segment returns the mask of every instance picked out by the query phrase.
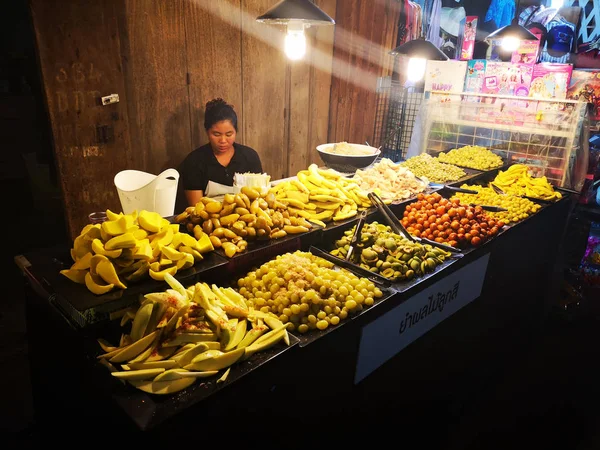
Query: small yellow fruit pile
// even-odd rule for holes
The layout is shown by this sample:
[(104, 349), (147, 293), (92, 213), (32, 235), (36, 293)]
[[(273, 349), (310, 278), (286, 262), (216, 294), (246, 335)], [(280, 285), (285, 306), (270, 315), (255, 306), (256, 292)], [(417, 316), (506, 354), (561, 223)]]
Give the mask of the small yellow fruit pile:
[(426, 153), (422, 153), (422, 154), (412, 157), (401, 163), (402, 166), (407, 168), (415, 175), (419, 177), (423, 177), (435, 183), (445, 183), (451, 181), (456, 181), (466, 176), (466, 172), (462, 168), (449, 164), (442, 163), (437, 159)]
[(295, 214), (324, 227), (326, 222), (344, 220), (355, 216), (358, 209), (370, 207), (371, 203), (366, 193), (362, 191), (357, 183), (353, 180), (344, 178), (339, 172), (331, 169), (325, 170), (321, 169), (315, 164), (311, 164), (308, 169), (298, 172), (296, 179), (280, 183), (271, 188), (270, 192), (274, 194), (279, 202), (287, 205), (288, 209)]
[(185, 233), (179, 233), (179, 224), (172, 224), (155, 212), (144, 211), (127, 214), (117, 214), (107, 209), (108, 220), (100, 224), (86, 225), (74, 242), (71, 254), (74, 263), (70, 268), (59, 272), (76, 283), (85, 284), (90, 291), (97, 295), (105, 294), (115, 288), (126, 289), (125, 281), (134, 283), (147, 275), (156, 280), (164, 280), (165, 274), (175, 275), (178, 270), (183, 270), (193, 266), (195, 262), (203, 259), (202, 254), (214, 250), (208, 235), (203, 235), (196, 238)]
[(335, 326), (353, 314), (373, 305), (376, 299), (382, 297), (383, 292), (366, 278), (361, 278), (346, 270), (335, 270), (331, 262), (307, 252), (296, 251), (282, 255), (266, 263), (238, 280), (239, 293), (244, 297), (249, 308), (254, 308), (265, 314), (271, 314), (285, 324), (291, 323), (290, 329), (303, 333), (316, 329), (324, 330), (331, 326)]
[(226, 194), (222, 202), (205, 196), (193, 207), (189, 207), (182, 213), (177, 216), (176, 221), (181, 224), (185, 225), (187, 230), (197, 236), (208, 234), (213, 246), (217, 248), (222, 248), (226, 256), (230, 258), (246, 250), (249, 242), (255, 240), (280, 239), (288, 235), (304, 233), (309, 231), (313, 226), (304, 218), (299, 216), (295, 210), (285, 203), (278, 201), (273, 193), (262, 194), (252, 187), (242, 187), (240, 194)]
[(466, 146), (456, 149), (450, 150), (448, 153), (440, 152), (437, 158), (442, 162), (479, 170), (488, 170), (500, 167), (504, 164), (502, 158), (486, 148), (479, 146)]
[(492, 183), (507, 193), (515, 195), (525, 195), (529, 197), (537, 198), (545, 200), (557, 200), (562, 198), (561, 193), (554, 190), (553, 186), (550, 184), (545, 176), (538, 178), (532, 177), (529, 173), (529, 167), (523, 164), (514, 164), (505, 171), (500, 171)]
[(131, 320), (130, 332), (122, 334), (119, 346), (114, 346), (104, 339), (97, 339), (104, 353), (98, 356), (99, 362), (110, 370), (111, 375), (147, 393), (163, 395), (178, 392), (192, 385), (196, 380), (216, 376), (220, 370), (225, 370), (217, 382), (225, 381), (233, 364), (242, 361), (283, 341), (289, 346), (290, 341), (286, 325), (274, 317), (248, 308), (241, 296), (231, 288), (210, 287), (205, 283), (198, 283), (186, 289), (168, 273), (164, 278), (172, 289), (158, 293), (147, 294), (138, 309), (130, 308), (122, 315), (121, 326), (126, 327)]
[(486, 214), (498, 220), (501, 220), (507, 224), (511, 223), (516, 223), (536, 213), (541, 209), (541, 205), (524, 198), (510, 194), (504, 195), (497, 194), (491, 187), (486, 187), (465, 184), (460, 187), (464, 189), (479, 191), (478, 194), (457, 193), (456, 196), (462, 203), (470, 204), (472, 203), (480, 205), (495, 206), (507, 209), (507, 211), (497, 212), (486, 212)]

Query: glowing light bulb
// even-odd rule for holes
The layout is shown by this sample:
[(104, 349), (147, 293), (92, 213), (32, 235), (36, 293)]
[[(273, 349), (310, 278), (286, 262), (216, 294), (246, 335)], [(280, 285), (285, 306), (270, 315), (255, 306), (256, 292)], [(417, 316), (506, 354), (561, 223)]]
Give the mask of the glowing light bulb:
[(510, 36), (505, 38), (502, 41), (502, 47), (507, 51), (513, 52), (517, 50), (519, 48), (520, 44), (520, 39), (515, 37)]
[(306, 52), (306, 40), (304, 30), (304, 24), (291, 22), (288, 25), (287, 36), (286, 34), (284, 44), (285, 52), (289, 59), (294, 60), (299, 60), (303, 58)]
[(427, 62), (426, 59), (420, 58), (410, 58), (408, 62), (407, 71), (407, 77), (409, 81), (413, 82), (417, 82), (423, 79), (425, 75), (426, 67)]

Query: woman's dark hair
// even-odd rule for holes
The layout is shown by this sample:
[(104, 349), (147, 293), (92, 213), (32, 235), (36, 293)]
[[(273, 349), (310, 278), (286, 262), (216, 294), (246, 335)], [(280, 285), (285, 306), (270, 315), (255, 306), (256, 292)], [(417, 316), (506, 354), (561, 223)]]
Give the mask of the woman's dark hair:
[(237, 115), (233, 108), (234, 107), (221, 98), (216, 98), (206, 103), (205, 110), (204, 126), (207, 131), (216, 123), (221, 121), (228, 120), (232, 123), (233, 127), (237, 132)]

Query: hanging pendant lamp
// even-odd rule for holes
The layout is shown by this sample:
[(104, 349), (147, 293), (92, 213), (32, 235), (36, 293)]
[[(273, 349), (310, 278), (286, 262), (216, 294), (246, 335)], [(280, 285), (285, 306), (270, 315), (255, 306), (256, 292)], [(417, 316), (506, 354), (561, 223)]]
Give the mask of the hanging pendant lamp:
[(389, 54), (396, 55), (402, 55), (409, 58), (406, 70), (406, 74), (409, 81), (414, 82), (420, 82), (425, 75), (427, 60), (446, 61), (449, 59), (443, 52), (432, 43), (423, 38), (419, 38), (404, 43), (392, 50)]
[(288, 25), (291, 22), (300, 22), (307, 25), (332, 25), (336, 22), (328, 15), (309, 0), (282, 0), (261, 16), (257, 17), (256, 21), (264, 23)]
[(285, 38), (285, 52), (290, 60), (297, 60), (302, 59), (306, 51), (306, 39), (304, 30), (312, 26), (331, 25), (335, 24), (334, 20), (309, 0), (282, 0), (270, 9), (264, 14), (256, 18), (257, 22), (279, 25), (287, 25), (287, 34)]
[(443, 52), (432, 43), (422, 38), (418, 38), (404, 43), (392, 50), (389, 54), (396, 55), (403, 55), (412, 58), (417, 58), (429, 60), (445, 61), (449, 59)]

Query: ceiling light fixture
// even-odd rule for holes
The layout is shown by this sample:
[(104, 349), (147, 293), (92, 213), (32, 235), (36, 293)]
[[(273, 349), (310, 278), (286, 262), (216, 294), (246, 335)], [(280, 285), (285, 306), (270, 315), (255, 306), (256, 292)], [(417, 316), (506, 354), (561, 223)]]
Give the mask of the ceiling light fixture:
[(293, 60), (298, 60), (303, 57), (306, 51), (306, 40), (304, 30), (312, 26), (331, 25), (335, 24), (334, 20), (309, 0), (282, 0), (262, 15), (257, 17), (256, 21), (264, 23), (287, 26), (287, 33), (284, 46), (285, 52), (288, 57)]

